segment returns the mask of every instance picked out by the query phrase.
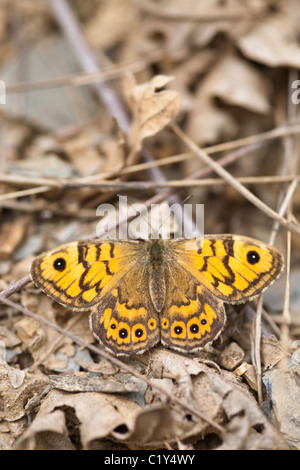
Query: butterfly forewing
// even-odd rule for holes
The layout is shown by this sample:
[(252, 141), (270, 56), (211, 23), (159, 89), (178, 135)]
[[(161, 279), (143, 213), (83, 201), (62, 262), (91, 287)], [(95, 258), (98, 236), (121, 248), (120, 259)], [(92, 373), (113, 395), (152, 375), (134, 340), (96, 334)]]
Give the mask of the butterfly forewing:
[(128, 268), (136, 263), (139, 250), (139, 243), (134, 241), (122, 242), (79, 241), (62, 245), (53, 250), (42, 254), (35, 259), (31, 267), (31, 276), (36, 285), (56, 301), (73, 309), (88, 309), (99, 302), (106, 292), (111, 289)]
[(179, 264), (189, 270), (192, 275), (215, 296), (225, 302), (234, 303), (244, 302), (263, 292), (279, 275), (283, 266), (283, 259), (281, 254), (274, 248), (250, 238), (235, 235), (208, 235), (202, 240), (173, 240), (173, 246)]

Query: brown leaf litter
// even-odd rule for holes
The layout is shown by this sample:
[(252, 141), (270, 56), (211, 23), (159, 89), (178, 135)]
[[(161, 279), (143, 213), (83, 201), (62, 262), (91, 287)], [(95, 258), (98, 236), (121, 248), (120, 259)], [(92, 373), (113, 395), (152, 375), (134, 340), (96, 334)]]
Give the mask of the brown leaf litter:
[[(299, 332), (299, 194), (296, 184), (299, 179), (299, 107), (291, 103), (291, 84), (299, 78), (300, 61), (298, 4), (282, 0), (250, 1), (162, 0), (68, 1), (69, 10), (63, 9), (66, 0), (47, 3), (30, 0), (13, 5), (7, 0), (0, 4), (0, 79), (6, 81), (7, 103), (0, 106), (0, 298), (10, 298), (11, 305), (0, 304), (0, 449), (193, 449), (299, 449)], [(117, 214), (119, 194), (127, 195), (131, 204), (180, 203), (193, 193), (193, 203), (205, 203), (205, 232), (210, 233), (238, 233), (269, 241), (277, 212), (276, 246), (284, 253), (289, 272), (264, 293), (264, 309), (257, 313), (255, 302), (227, 307), (228, 322), (220, 338), (210, 347), (191, 357), (160, 347), (118, 363), (100, 348), (89, 329), (87, 312), (76, 314), (57, 305), (30, 284), (29, 267), (35, 255), (60, 244), (85, 237), (94, 238), (98, 221), (97, 208), (102, 202), (114, 205)], [(203, 151), (228, 172), (216, 179), (214, 163), (198, 158)], [(240, 185), (265, 204), (258, 207)], [(287, 227), (292, 229), (292, 240), (287, 242)], [(37, 315), (31, 318), (24, 309)]]

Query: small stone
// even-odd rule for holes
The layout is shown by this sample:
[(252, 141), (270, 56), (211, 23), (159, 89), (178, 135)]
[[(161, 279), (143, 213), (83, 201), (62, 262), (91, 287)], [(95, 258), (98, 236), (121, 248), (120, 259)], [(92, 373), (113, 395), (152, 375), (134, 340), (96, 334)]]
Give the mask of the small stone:
[(243, 360), (245, 355), (243, 350), (237, 343), (233, 342), (223, 350), (220, 356), (221, 364), (222, 367), (228, 370), (232, 370), (236, 368)]

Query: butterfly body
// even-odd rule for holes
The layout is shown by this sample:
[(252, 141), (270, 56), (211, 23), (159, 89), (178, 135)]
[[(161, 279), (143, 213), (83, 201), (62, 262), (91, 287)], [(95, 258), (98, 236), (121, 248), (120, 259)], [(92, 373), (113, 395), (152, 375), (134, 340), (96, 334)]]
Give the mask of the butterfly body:
[(226, 322), (224, 302), (235, 303), (244, 302), (259, 294), (279, 276), (283, 265), (282, 256), (276, 249), (251, 238), (234, 235), (208, 235), (204, 239), (142, 240), (101, 240), (72, 242), (45, 253), (35, 259), (31, 268), (31, 276), (36, 285), (56, 301), (69, 308), (77, 310), (90, 309), (90, 326), (94, 334), (109, 350), (118, 355), (129, 355), (143, 352), (161, 341), (166, 346), (185, 352), (195, 352), (218, 337)]

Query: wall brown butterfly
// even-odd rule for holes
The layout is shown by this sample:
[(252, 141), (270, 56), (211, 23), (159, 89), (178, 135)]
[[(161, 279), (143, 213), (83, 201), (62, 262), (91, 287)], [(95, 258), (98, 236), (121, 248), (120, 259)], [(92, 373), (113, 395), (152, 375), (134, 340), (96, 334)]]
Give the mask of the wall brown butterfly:
[(90, 326), (94, 334), (103, 345), (117, 355), (129, 355), (146, 351), (160, 341), (166, 346), (184, 352), (193, 353), (218, 337), (226, 322), (224, 303), (240, 303), (251, 299), (264, 291), (279, 275), (283, 266), (283, 256), (274, 248), (251, 238), (235, 235), (209, 235), (201, 239), (174, 239), (168, 240), (156, 239), (148, 241), (132, 240), (110, 240), (76, 241), (58, 247), (37, 257), (31, 265), (31, 276), (36, 285), (58, 303), (75, 310), (90, 310)]

